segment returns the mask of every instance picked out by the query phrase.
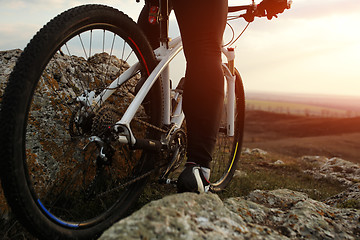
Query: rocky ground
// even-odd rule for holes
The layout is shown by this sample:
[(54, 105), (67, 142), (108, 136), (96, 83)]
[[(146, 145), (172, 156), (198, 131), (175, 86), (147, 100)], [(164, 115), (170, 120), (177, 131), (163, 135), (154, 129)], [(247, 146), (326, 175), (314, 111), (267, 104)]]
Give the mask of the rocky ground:
[(0, 51), (0, 98), (1, 100), (2, 96), (4, 90), (6, 86), (7, 80), (10, 74), (16, 63), (17, 59), (20, 55), (23, 52), (19, 49), (14, 49), (16, 50), (4, 51)]
[[(103, 234), (100, 239), (106, 240), (115, 239), (360, 239), (360, 169), (359, 165), (339, 158), (329, 159), (325, 157), (313, 156), (305, 156), (299, 160), (312, 164), (313, 168), (305, 172), (317, 179), (324, 178), (348, 187), (345, 191), (322, 201), (317, 201), (310, 198), (305, 193), (284, 189), (278, 189), (269, 191), (261, 190), (256, 190), (244, 197), (232, 197), (222, 201), (216, 194), (209, 193), (205, 194), (196, 194), (188, 193), (171, 195), (150, 203), (128, 217), (117, 223)], [(262, 156), (269, 154), (265, 151), (260, 149), (245, 149), (244, 154)], [(272, 164), (277, 165), (287, 164), (281, 160), (277, 160)], [(240, 176), (242, 171), (237, 171), (235, 178)]]
[[(230, 198), (222, 202), (216, 194), (198, 194), (188, 193), (172, 195), (150, 203), (137, 212), (115, 224), (99, 238), (103, 240), (118, 239), (226, 239), (360, 239), (360, 210), (352, 209), (340, 209), (311, 199), (305, 194), (284, 189), (269, 191), (255, 191), (245, 197)], [(356, 185), (358, 191), (360, 185)]]

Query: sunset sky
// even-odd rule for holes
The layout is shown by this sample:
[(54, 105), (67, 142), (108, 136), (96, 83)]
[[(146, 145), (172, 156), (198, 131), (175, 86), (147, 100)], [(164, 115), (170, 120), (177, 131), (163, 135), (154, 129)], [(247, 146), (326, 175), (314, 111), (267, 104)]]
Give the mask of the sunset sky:
[[(256, 91), (292, 93), (329, 94), (360, 96), (360, 0), (293, 0), (292, 9), (286, 11), (277, 18), (269, 21), (265, 18), (257, 19), (251, 24), (239, 41), (235, 44), (237, 57), (236, 64), (242, 75), (246, 91)], [(23, 49), (32, 36), (47, 22), (57, 14), (73, 6), (88, 3), (100, 3), (110, 5), (122, 10), (136, 20), (142, 5), (134, 0), (13, 0), (0, 0), (0, 51), (18, 48)], [(233, 25), (238, 33), (246, 26), (243, 20)], [(229, 4), (248, 4), (249, 0), (231, 0)], [(171, 26), (175, 25), (173, 18)], [(172, 35), (177, 30), (171, 30)]]

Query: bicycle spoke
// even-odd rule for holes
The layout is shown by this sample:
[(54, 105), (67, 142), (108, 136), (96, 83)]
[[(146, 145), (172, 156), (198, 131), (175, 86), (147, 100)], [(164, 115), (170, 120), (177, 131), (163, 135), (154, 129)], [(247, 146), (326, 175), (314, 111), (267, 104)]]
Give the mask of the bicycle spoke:
[(90, 59), (89, 58), (87, 55), (83, 42), (80, 34), (79, 33), (78, 37), (80, 41), (82, 47), (85, 57), (86, 60)]
[(92, 35), (93, 31), (91, 30), (90, 30), (90, 35), (89, 48), (89, 57), (91, 57), (91, 53), (92, 41)]

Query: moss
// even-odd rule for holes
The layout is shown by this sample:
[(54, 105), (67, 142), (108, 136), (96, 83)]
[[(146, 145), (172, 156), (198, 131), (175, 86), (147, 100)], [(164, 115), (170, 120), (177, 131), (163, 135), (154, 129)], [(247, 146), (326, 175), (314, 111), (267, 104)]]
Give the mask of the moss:
[(323, 200), (329, 197), (337, 194), (346, 189), (341, 184), (332, 180), (324, 179), (315, 179), (310, 175), (303, 171), (309, 168), (309, 166), (300, 164), (297, 159), (288, 159), (284, 165), (273, 165), (274, 160), (273, 156), (269, 155), (264, 156), (261, 158), (252, 155), (248, 155), (243, 157), (238, 165), (238, 168), (245, 173), (240, 177), (234, 178), (226, 189), (218, 195), (223, 199), (235, 196), (244, 196), (255, 189), (266, 190), (272, 190), (281, 188), (285, 188), (296, 191), (303, 192), (309, 195), (310, 198), (317, 200)]
[(346, 200), (343, 202), (338, 204), (337, 207), (342, 208), (351, 208), (360, 209), (360, 201), (355, 199), (348, 199), (350, 200)]

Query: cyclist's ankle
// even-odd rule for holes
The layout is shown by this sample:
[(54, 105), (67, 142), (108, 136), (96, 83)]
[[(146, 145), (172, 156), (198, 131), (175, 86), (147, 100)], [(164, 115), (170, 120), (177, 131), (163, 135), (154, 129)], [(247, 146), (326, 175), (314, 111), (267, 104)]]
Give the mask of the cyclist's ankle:
[(210, 168), (204, 167), (200, 167), (201, 170), (205, 178), (208, 180), (210, 179), (210, 172), (211, 172)]
[[(208, 192), (210, 187), (210, 183), (208, 179), (206, 178), (200, 165), (194, 162), (187, 162), (183, 171), (179, 176), (177, 183), (177, 188), (179, 193), (184, 192), (194, 192), (199, 193)], [(210, 169), (205, 169), (205, 173), (208, 175)]]
[(200, 169), (202, 173), (207, 180), (211, 179), (210, 178), (211, 169), (209, 167), (201, 166), (202, 165), (195, 162), (187, 162), (186, 165), (199, 165), (200, 167)]

